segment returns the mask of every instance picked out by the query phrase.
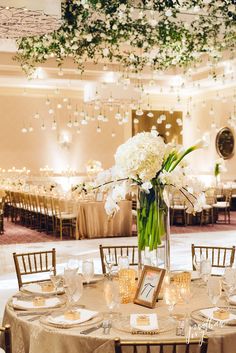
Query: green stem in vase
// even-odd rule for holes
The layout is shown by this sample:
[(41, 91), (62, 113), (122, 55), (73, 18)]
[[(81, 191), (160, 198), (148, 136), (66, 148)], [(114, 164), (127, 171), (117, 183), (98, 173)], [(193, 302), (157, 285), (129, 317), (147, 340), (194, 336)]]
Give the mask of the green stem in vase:
[(140, 203), (140, 207), (137, 211), (138, 240), (139, 250), (143, 250), (147, 247), (151, 251), (157, 249), (161, 243), (161, 239), (166, 232), (165, 225), (166, 206), (163, 197), (163, 192), (164, 188), (160, 185), (156, 185), (146, 193), (141, 190), (139, 199)]

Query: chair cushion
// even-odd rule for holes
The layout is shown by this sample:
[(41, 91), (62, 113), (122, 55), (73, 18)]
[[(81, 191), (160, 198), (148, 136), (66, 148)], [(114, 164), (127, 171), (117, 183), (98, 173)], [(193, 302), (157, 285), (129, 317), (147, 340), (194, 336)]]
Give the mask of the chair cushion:
[(202, 207), (205, 211), (206, 210), (212, 209), (212, 205), (207, 205), (207, 204)]
[(187, 209), (186, 208), (186, 206), (184, 205), (175, 205), (171, 206), (172, 209), (183, 210)]
[(217, 203), (213, 205), (213, 207), (220, 208), (225, 208), (230, 206), (228, 202), (224, 201), (221, 201), (217, 202)]

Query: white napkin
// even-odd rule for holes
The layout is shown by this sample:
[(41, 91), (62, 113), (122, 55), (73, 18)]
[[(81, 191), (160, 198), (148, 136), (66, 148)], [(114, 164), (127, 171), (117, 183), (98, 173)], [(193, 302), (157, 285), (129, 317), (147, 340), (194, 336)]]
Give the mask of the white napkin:
[[(44, 292), (41, 285), (37, 283), (29, 283), (31, 284), (23, 285), (22, 288), (23, 290), (29, 292), (37, 294), (47, 295), (52, 294), (56, 294), (55, 288), (53, 291), (48, 292)], [(64, 291), (63, 288), (58, 288), (57, 294), (58, 293), (62, 293)]]
[(98, 312), (84, 309), (78, 309), (75, 311), (80, 312), (80, 319), (72, 320), (66, 319), (64, 316), (64, 314), (61, 314), (57, 316), (48, 316), (47, 321), (54, 324), (77, 324), (85, 322), (97, 316)]
[[(130, 317), (130, 326), (135, 329), (143, 331), (149, 331), (156, 330), (158, 329), (158, 325), (157, 314), (153, 313), (151, 314), (131, 314)], [(150, 324), (149, 325), (141, 326), (137, 324), (137, 320), (138, 316), (142, 316), (140, 315), (144, 315), (149, 317)]]
[(16, 307), (24, 309), (29, 309), (46, 308), (51, 308), (56, 306), (60, 304), (62, 302), (57, 298), (45, 298), (45, 304), (41, 306), (36, 306), (33, 304), (33, 300), (31, 301), (27, 300), (25, 301), (22, 299), (20, 300), (16, 298), (13, 298), (12, 305), (13, 303), (13, 307)]
[(228, 319), (224, 319), (224, 320), (213, 317), (213, 312), (219, 309), (220, 308), (214, 307), (212, 308), (204, 309), (200, 310), (201, 314), (207, 318), (209, 318), (215, 321), (218, 321), (222, 323), (226, 323), (232, 320), (235, 320), (236, 319), (236, 315), (235, 315), (231, 313), (229, 313), (229, 317)]

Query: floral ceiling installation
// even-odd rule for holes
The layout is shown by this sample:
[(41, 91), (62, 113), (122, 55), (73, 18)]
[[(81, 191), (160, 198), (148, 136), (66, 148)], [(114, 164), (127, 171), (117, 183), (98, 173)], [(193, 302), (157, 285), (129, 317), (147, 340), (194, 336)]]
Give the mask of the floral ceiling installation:
[(217, 62), (221, 55), (221, 52), (227, 49), (233, 50), (235, 46), (236, 32), (236, 11), (235, 0), (218, 1), (214, 0), (155, 0), (151, 1), (145, 0), (140, 1), (114, 0), (70, 0), (62, 4), (62, 12), (63, 24), (60, 29), (51, 34), (29, 38), (24, 38), (18, 42), (18, 49), (17, 60), (21, 62), (23, 70), (30, 74), (37, 65), (43, 63), (49, 58), (54, 57), (60, 66), (67, 57), (71, 57), (79, 69), (83, 70), (85, 62), (89, 60), (96, 63), (103, 58), (108, 62), (118, 63), (134, 72), (141, 71), (146, 64), (155, 70), (163, 70), (177, 65), (183, 67), (187, 66), (193, 62), (201, 59), (202, 54), (208, 54), (210, 58)]

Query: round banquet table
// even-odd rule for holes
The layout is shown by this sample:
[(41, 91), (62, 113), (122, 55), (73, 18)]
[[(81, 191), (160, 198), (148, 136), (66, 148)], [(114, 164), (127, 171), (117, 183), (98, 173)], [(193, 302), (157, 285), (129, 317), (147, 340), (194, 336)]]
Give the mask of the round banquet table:
[[(108, 335), (103, 335), (103, 329), (101, 328), (87, 335), (80, 334), (80, 332), (92, 326), (79, 326), (67, 329), (57, 328), (43, 324), (38, 320), (31, 322), (27, 320), (31, 317), (17, 316), (17, 312), (12, 309), (8, 302), (5, 309), (3, 322), (11, 325), (12, 331), (13, 353), (114, 353), (114, 338), (119, 337), (123, 339), (135, 341), (141, 340), (156, 341), (179, 339), (175, 334), (176, 328), (173, 326), (164, 332), (154, 335), (133, 335), (128, 332), (124, 332), (113, 327)], [(208, 333), (209, 338), (208, 353), (235, 353), (236, 349), (236, 327), (225, 326)], [(101, 312), (107, 312), (103, 294), (104, 282), (105, 280), (84, 287), (83, 295), (80, 300), (80, 304), (84, 304), (87, 309), (95, 310)], [(162, 299), (158, 301), (154, 309), (150, 309), (137, 305), (131, 303), (127, 304), (120, 304), (116, 311), (126, 315), (133, 313), (150, 313), (154, 312), (163, 317), (168, 315), (167, 308)], [(197, 280), (194, 284), (194, 294), (190, 305), (192, 310), (211, 306), (211, 305), (206, 293), (206, 288), (200, 287)], [(174, 313), (184, 313), (187, 309), (185, 304), (177, 304)]]

